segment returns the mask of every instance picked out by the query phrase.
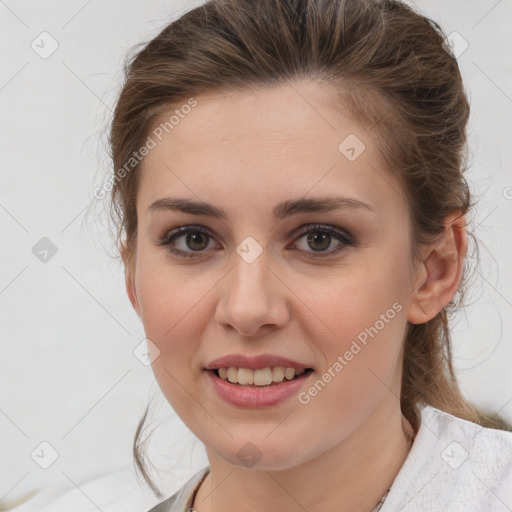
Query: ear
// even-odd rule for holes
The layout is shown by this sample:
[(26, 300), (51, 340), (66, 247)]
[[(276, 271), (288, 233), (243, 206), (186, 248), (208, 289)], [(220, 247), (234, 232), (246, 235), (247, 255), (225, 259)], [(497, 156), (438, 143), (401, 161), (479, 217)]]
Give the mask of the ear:
[(464, 261), (467, 251), (467, 239), (465, 223), (465, 217), (458, 211), (447, 216), (444, 223), (444, 230), (437, 243), (433, 246), (426, 246), (423, 261), (419, 267), (419, 277), (416, 282), (416, 286), (411, 293), (412, 298), (407, 315), (408, 321), (413, 324), (422, 324), (434, 318), (451, 300), (455, 294), (461, 281)]
[(128, 296), (131, 303), (138, 316), (140, 317), (140, 308), (136, 292), (135, 283), (135, 269), (133, 266), (133, 262), (129, 261), (126, 245), (122, 241), (121, 248), (121, 254), (124, 266), (125, 272), (125, 285)]

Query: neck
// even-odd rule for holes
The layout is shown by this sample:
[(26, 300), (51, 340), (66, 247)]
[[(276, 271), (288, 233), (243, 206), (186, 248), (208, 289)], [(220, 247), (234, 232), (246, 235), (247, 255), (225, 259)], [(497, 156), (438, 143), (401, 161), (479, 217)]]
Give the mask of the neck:
[[(211, 470), (202, 483), (195, 497), (193, 508), (198, 512), (230, 512), (270, 510), (286, 510), (290, 512), (324, 512), (328, 511), (347, 512), (372, 511), (393, 482), (410, 450), (414, 431), (402, 414), (394, 396), (389, 394), (391, 398), (388, 403), (382, 403), (358, 430), (338, 444), (315, 458), (285, 470), (271, 471), (241, 468), (228, 463), (217, 455), (207, 450)], [(392, 409), (389, 402), (395, 405)]]

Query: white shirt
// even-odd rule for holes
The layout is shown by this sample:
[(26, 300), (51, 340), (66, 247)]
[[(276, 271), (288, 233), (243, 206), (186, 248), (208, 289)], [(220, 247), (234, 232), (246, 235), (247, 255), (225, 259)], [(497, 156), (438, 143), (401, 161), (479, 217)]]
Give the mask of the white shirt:
[[(481, 427), (476, 424), (456, 417), (428, 405), (421, 407), (421, 424), (411, 449), (393, 483), (380, 512), (512, 512), (512, 432)], [(193, 474), (178, 491), (161, 499), (156, 498), (134, 480), (128, 478), (128, 471), (105, 475), (95, 480), (79, 485), (80, 489), (73, 488), (56, 499), (54, 488), (38, 494), (19, 507), (12, 509), (16, 512), (98, 512), (98, 507), (104, 512), (186, 512), (191, 505), (191, 499), (200, 482), (209, 470), (208, 466)]]

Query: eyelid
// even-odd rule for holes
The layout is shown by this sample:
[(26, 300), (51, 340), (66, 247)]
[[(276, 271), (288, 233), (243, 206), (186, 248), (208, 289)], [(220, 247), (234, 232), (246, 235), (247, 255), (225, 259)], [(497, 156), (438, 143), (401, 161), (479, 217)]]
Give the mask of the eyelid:
[(337, 235), (341, 237), (344, 237), (347, 243), (353, 243), (353, 237), (345, 230), (334, 226), (316, 223), (303, 225), (293, 232), (293, 236), (300, 236), (312, 232), (317, 231), (326, 232), (330, 234)]
[(166, 231), (159, 241), (157, 245), (166, 245), (174, 237), (180, 234), (185, 234), (196, 231), (200, 232), (204, 232), (210, 236), (210, 237), (214, 238), (213, 233), (210, 229), (205, 226), (201, 225), (191, 224), (193, 225), (184, 225), (176, 227)]

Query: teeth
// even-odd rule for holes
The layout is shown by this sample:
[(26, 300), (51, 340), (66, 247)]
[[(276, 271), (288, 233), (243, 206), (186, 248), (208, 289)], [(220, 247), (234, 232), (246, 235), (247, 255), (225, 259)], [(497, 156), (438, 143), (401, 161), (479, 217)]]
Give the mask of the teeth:
[(255, 370), (239, 368), (238, 372), (239, 378), (239, 384), (243, 384), (240, 379), (240, 375), (243, 371), (252, 373), (254, 377), (254, 385), (259, 386), (266, 386), (272, 384), (272, 370), (267, 367), (267, 368)]
[(284, 379), (285, 373), (285, 369), (282, 367), (276, 367), (272, 369), (272, 380), (275, 382), (282, 382)]
[(260, 384), (260, 382), (254, 382), (256, 378), (255, 372), (254, 372), (249, 369), (242, 368), (238, 369), (238, 383), (244, 385), (249, 385), (254, 383), (256, 384)]
[(292, 368), (286, 368), (284, 372), (284, 377), (288, 380), (292, 380), (295, 375), (295, 370)]
[(268, 367), (261, 369), (255, 370), (244, 368), (228, 367), (230, 368), (218, 368), (219, 377), (232, 383), (243, 385), (268, 386), (274, 382), (281, 382), (285, 379), (290, 380), (297, 376), (302, 375), (305, 371), (304, 369), (296, 370), (292, 368), (276, 367), (272, 368)]
[(227, 369), (227, 379), (229, 382), (236, 383), (238, 382), (238, 371), (236, 368), (232, 367), (231, 367)]

